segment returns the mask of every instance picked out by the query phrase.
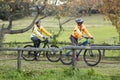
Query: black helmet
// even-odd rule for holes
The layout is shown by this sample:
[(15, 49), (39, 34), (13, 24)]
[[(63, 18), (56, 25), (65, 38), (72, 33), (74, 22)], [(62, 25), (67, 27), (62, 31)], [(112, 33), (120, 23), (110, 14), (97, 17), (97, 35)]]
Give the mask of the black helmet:
[(37, 24), (41, 22), (42, 21), (38, 20), (34, 23)]
[(81, 23), (81, 25), (84, 21), (81, 19), (79, 18), (74, 21), (77, 23)]

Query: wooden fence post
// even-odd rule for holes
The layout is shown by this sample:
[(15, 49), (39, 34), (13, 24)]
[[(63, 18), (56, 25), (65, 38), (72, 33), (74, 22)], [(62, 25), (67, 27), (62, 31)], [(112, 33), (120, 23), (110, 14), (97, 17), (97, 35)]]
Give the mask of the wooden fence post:
[[(21, 52), (23, 51), (19, 50), (18, 51), (17, 63), (17, 69), (20, 70), (21, 70)], [(19, 48), (19, 47), (18, 46), (18, 48)]]
[(104, 48), (103, 53), (102, 51), (104, 58), (105, 56), (105, 50)]
[(76, 55), (76, 51), (77, 50), (73, 49), (73, 64), (72, 65), (73, 69), (76, 69), (77, 68), (77, 64)]

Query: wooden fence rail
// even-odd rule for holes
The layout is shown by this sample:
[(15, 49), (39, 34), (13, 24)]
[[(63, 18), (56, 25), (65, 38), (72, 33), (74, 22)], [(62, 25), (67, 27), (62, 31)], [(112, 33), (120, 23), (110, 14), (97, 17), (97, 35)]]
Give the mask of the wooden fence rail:
[(65, 46), (61, 49), (88, 49), (99, 50), (97, 49), (102, 50), (120, 50), (120, 45), (115, 45), (113, 46)]
[(21, 68), (21, 55), (22, 51), (61, 51), (67, 49), (77, 50), (82, 49), (90, 49), (95, 50), (99, 49), (100, 50), (120, 50), (120, 45), (116, 45), (112, 46), (64, 46), (61, 48), (24, 48), (20, 47), (14, 48), (10, 48), (0, 47), (0, 51), (18, 51), (17, 65), (17, 69), (20, 70)]
[(120, 46), (114, 45), (116, 46), (64, 46), (61, 48), (22, 48), (24, 47), (10, 48), (0, 47), (0, 51), (7, 51), (5, 50), (10, 51), (19, 51), (17, 50), (26, 51), (61, 51), (65, 49), (73, 49), (77, 50), (82, 49), (91, 49), (95, 50), (99, 49), (100, 50), (105, 50), (103, 49), (108, 50), (120, 50)]

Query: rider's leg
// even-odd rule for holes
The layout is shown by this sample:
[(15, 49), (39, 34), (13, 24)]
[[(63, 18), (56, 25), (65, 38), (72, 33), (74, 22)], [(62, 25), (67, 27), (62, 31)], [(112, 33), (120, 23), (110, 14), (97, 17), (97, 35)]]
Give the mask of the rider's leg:
[(37, 42), (38, 38), (35, 36), (33, 37), (31, 37), (32, 42), (33, 40), (34, 47), (37, 47)]
[[(33, 41), (35, 49), (36, 48), (38, 48), (40, 44), (40, 40), (36, 37), (32, 37), (31, 40)], [(35, 60), (37, 60), (37, 53), (39, 52), (35, 51), (34, 52)]]
[(75, 38), (71, 35), (70, 38), (71, 41), (73, 46), (77, 46), (78, 44), (78, 40), (79, 39)]
[[(71, 34), (70, 39), (71, 41), (73, 46), (77, 46), (78, 44), (78, 39), (73, 37)], [(74, 52), (74, 55), (76, 55), (75, 58), (76, 60), (78, 57), (76, 49)]]
[(37, 42), (36, 46), (37, 44), (37, 49), (40, 45), (41, 40), (39, 39), (38, 38)]

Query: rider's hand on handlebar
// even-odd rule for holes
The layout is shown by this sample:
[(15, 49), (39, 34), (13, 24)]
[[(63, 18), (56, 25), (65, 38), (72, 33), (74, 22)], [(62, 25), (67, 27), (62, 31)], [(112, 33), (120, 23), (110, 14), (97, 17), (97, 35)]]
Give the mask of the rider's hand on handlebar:
[(92, 37), (90, 37), (90, 39), (95, 39)]
[(54, 36), (50, 36), (51, 40), (53, 37)]
[(45, 36), (43, 36), (43, 39), (46, 40), (48, 38)]
[(94, 38), (92, 37), (89, 38), (92, 39), (88, 41), (92, 44), (94, 43)]
[(81, 36), (87, 39), (95, 39), (92, 37), (87, 37), (83, 35)]

